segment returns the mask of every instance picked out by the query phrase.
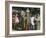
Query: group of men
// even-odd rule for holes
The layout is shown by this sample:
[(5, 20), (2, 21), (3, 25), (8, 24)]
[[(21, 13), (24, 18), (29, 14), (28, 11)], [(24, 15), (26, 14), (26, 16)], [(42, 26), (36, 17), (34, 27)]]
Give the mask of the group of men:
[[(15, 14), (15, 26), (14, 26), (16, 30), (20, 30), (18, 29), (25, 30), (39, 30), (40, 28), (40, 18), (39, 14), (35, 15), (31, 15), (33, 14), (29, 15), (22, 10), (21, 13)], [(28, 20), (29, 20), (29, 21), (28, 22)], [(21, 28), (20, 29), (20, 27), (21, 27)]]

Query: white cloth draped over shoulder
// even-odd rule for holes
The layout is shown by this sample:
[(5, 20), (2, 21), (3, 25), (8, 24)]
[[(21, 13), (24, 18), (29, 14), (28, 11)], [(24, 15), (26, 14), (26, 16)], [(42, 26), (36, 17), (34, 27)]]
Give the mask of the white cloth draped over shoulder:
[(15, 18), (15, 23), (19, 23), (19, 20), (17, 16)]
[(35, 17), (30, 17), (31, 23), (33, 25), (35, 25), (34, 21)]

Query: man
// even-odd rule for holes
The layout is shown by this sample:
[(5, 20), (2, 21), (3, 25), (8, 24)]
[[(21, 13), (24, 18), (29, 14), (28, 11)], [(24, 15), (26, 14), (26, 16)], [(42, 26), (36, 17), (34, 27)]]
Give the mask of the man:
[(36, 30), (40, 30), (40, 15), (38, 13), (35, 18), (35, 20), (36, 22), (35, 21)]
[(17, 13), (15, 16), (15, 27), (14, 25), (16, 31), (17, 29), (18, 31), (19, 20), (17, 16), (19, 15)]
[(35, 18), (36, 17), (32, 16), (30, 18), (30, 28), (31, 30), (35, 30), (35, 23), (34, 22)]

